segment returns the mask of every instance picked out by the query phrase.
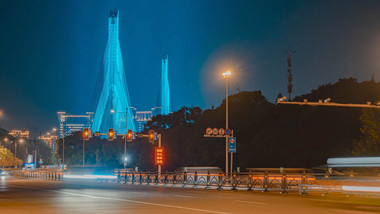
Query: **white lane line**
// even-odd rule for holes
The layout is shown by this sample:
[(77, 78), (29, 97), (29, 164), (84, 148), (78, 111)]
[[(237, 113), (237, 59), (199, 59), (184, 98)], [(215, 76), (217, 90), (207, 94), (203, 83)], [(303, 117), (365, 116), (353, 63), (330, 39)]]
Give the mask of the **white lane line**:
[(265, 205), (269, 203), (260, 202), (250, 201), (239, 200), (235, 200), (235, 202), (245, 203), (249, 203), (254, 204)]
[(162, 207), (171, 208), (181, 209), (207, 213), (224, 214), (231, 214), (229, 213), (202, 209), (187, 207), (172, 205), (157, 203), (153, 203), (140, 201), (134, 200), (124, 199), (105, 197), (99, 196), (95, 196), (84, 194), (80, 194), (68, 192), (61, 191), (55, 190), (49, 190), (38, 188), (20, 186), (16, 185), (18, 186), (13, 186), (15, 187), (31, 189), (35, 189), (44, 191), (48, 191), (52, 192), (61, 193), (69, 195), (85, 197), (89, 198), (100, 199), (112, 200), (117, 201), (121, 201), (139, 204), (154, 206), (158, 206)]
[(336, 209), (328, 209), (331, 211), (337, 212), (335, 211), (348, 213), (363, 214), (374, 214), (373, 212), (369, 212), (357, 211), (346, 210)]
[(351, 204), (351, 202), (347, 201), (330, 200), (320, 199), (309, 199), (307, 200), (322, 202), (336, 203), (347, 204)]
[(129, 193), (138, 194), (147, 194), (149, 193), (143, 192), (131, 192)]
[(172, 195), (176, 197), (190, 198), (197, 198), (193, 196), (180, 195)]

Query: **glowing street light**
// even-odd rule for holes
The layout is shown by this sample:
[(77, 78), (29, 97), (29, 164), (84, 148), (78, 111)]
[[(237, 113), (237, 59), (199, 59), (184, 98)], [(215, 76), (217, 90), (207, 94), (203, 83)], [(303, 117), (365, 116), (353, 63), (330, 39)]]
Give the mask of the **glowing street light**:
[(110, 112), (111, 114), (115, 113), (115, 110), (111, 109)]
[[(8, 138), (4, 138), (4, 140), (3, 138), (4, 142), (8, 142)], [(0, 148), (2, 145), (2, 141), (0, 139)]]
[(229, 71), (227, 71), (222, 74), (224, 78), (227, 78), (231, 76), (231, 72)]

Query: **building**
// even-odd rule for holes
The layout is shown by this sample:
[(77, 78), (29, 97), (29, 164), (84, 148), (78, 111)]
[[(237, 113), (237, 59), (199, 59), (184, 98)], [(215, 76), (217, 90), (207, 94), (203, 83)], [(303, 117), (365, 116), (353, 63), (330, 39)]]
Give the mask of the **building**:
[(88, 112), (87, 111), (85, 115), (69, 115), (64, 112), (58, 112), (58, 123), (57, 134), (58, 138), (62, 138), (63, 136), (67, 136), (72, 134), (74, 132), (83, 130), (83, 128), (91, 128), (92, 121), (93, 117), (93, 113), (92, 112)]
[(51, 135), (47, 134), (47, 136), (39, 136), (39, 138), (38, 139), (46, 143), (52, 150), (53, 151), (57, 150), (56, 149), (56, 145), (57, 135)]
[(145, 124), (149, 121), (150, 121), (153, 116), (153, 112), (151, 111), (136, 111), (134, 118), (136, 122), (137, 126), (137, 132), (142, 132), (144, 130), (145, 126)]
[(15, 130), (11, 130), (8, 134), (16, 138), (20, 138), (29, 139), (29, 131), (24, 131), (13, 129)]

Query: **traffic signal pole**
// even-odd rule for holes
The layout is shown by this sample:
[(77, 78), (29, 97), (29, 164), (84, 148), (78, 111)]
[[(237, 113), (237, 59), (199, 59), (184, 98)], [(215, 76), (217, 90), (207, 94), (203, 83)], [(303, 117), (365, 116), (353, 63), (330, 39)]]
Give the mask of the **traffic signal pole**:
[(85, 141), (83, 137), (83, 169), (85, 165)]
[(124, 155), (123, 159), (124, 163), (124, 172), (126, 169), (126, 163), (127, 165), (126, 160), (126, 150), (127, 138), (128, 130), (127, 126), (128, 114), (128, 110), (129, 110), (127, 107), (126, 112), (126, 117), (125, 122), (126, 120), (125, 131), (125, 135), (124, 150)]

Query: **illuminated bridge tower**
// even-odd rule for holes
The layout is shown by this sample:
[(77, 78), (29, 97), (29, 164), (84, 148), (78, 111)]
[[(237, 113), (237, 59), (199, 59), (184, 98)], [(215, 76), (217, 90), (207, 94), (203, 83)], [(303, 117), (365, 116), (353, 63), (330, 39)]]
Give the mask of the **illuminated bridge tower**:
[(168, 70), (168, 55), (166, 58), (162, 59), (162, 66), (161, 85), (160, 103), (161, 109), (161, 113), (162, 115), (166, 115), (170, 113), (170, 91), (169, 87)]
[(95, 88), (90, 108), (94, 113), (92, 129), (95, 132), (107, 133), (109, 128), (113, 128), (117, 133), (122, 134), (126, 133), (127, 126), (135, 132), (135, 124), (133, 118), (133, 113), (131, 107), (125, 71), (124, 69), (121, 50), (119, 40), (119, 11), (114, 10), (110, 12), (108, 23), (108, 39), (102, 63)]

